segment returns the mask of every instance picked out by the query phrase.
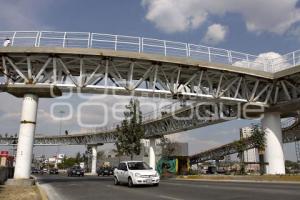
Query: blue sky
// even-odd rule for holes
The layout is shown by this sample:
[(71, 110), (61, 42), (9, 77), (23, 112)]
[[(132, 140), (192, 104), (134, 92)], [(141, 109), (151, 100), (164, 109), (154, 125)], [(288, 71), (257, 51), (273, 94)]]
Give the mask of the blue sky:
[[(283, 54), (299, 49), (300, 39), (300, 3), (296, 0), (229, 0), (225, 1), (209, 0), (93, 0), (80, 1), (76, 0), (45, 0), (41, 1), (31, 0), (0, 0), (0, 31), (11, 30), (35, 30), (80, 31), (106, 33), (147, 37), (193, 43), (212, 46), (255, 54), (270, 52), (275, 52)], [(176, 140), (191, 141), (191, 153), (213, 146), (228, 142), (238, 137), (238, 128), (250, 123), (246, 121), (235, 121), (223, 126), (222, 133), (218, 134), (220, 127), (210, 127), (191, 131), (187, 134), (171, 136)], [(3, 103), (0, 107), (0, 130), (11, 132), (17, 132), (21, 104), (20, 100), (5, 94), (0, 94), (0, 98)], [(53, 125), (57, 125), (57, 121), (45, 123), (49, 116), (49, 106), (54, 100), (43, 100), (40, 103), (39, 117), (40, 125), (37, 130), (43, 132), (57, 132)], [(289, 159), (295, 159), (293, 146), (291, 143), (286, 150)], [(71, 120), (64, 124), (71, 130), (79, 130), (78, 125)], [(71, 99), (75, 106), (82, 101), (75, 97)], [(17, 105), (10, 112), (7, 108), (13, 102)], [(210, 136), (204, 135), (207, 131), (211, 132)]]
[[(0, 24), (1, 30), (38, 30), (81, 31), (107, 33), (149, 37), (187, 42), (198, 44), (206, 44), (203, 40), (209, 26), (216, 24), (226, 27), (227, 31), (225, 39), (220, 42), (213, 45), (218, 47), (257, 54), (270, 51), (274, 51), (280, 53), (286, 53), (298, 49), (300, 32), (299, 23), (300, 19), (297, 0), (267, 0), (263, 1), (259, 0), (255, 0), (250, 2), (246, 0), (229, 0), (224, 2), (204, 0), (132, 0), (128, 1), (120, 0), (92, 0), (80, 1), (62, 0), (58, 1), (50, 0), (39, 1), (29, 0), (25, 1), (15, 0), (8, 1), (2, 0), (1, 5)], [(203, 15), (206, 15), (205, 19), (199, 19), (202, 23), (195, 25), (190, 25)], [(254, 28), (248, 27), (247, 23), (253, 23)], [(164, 2), (174, 2), (168, 4)], [(167, 19), (172, 17), (172, 21)]]

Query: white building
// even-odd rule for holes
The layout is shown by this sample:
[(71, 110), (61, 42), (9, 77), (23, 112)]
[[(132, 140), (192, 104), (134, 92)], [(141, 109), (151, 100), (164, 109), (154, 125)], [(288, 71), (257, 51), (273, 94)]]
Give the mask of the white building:
[[(243, 152), (244, 160), (244, 162), (249, 163), (257, 163), (259, 162), (258, 155), (258, 150), (255, 148), (251, 149), (250, 149)], [(247, 138), (251, 136), (252, 136), (253, 132), (253, 128), (251, 127), (244, 127), (240, 129), (240, 139)], [(249, 164), (246, 168), (246, 170), (257, 170), (258, 166), (255, 164)]]

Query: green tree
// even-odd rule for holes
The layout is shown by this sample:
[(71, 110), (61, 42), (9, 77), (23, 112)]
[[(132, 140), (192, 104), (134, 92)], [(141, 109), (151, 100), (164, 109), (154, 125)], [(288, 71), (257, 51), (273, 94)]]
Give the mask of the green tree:
[(97, 160), (101, 160), (104, 159), (105, 155), (105, 152), (103, 151), (98, 151), (97, 154)]
[(82, 158), (81, 160), (81, 155), (79, 151), (76, 155), (75, 159), (77, 163), (81, 162)]
[(291, 160), (286, 160), (285, 163), (286, 168), (289, 170), (299, 170), (300, 169), (300, 165), (296, 162), (290, 161)]
[(139, 155), (141, 150), (141, 145), (140, 141), (144, 136), (144, 132), (142, 124), (142, 114), (140, 110), (139, 103), (140, 102), (136, 99), (131, 99), (129, 103), (130, 104), (126, 106), (127, 111), (124, 112), (124, 118), (126, 118), (122, 121), (121, 126), (117, 126), (117, 131), (116, 142), (115, 144), (117, 148), (118, 154), (122, 155), (124, 154), (130, 157), (132, 161), (134, 154)]
[(121, 162), (121, 157), (125, 154), (122, 152), (120, 151), (122, 150), (114, 149), (112, 150), (115, 155), (118, 159), (119, 163)]
[(73, 157), (67, 158), (65, 157), (63, 160), (62, 165), (63, 163), (62, 167), (65, 168), (69, 168), (79, 163), (76, 161), (76, 158), (71, 158)]
[(262, 130), (258, 125), (254, 125), (252, 126), (253, 132), (253, 133), (251, 137), (253, 144), (254, 142), (255, 147), (259, 149), (260, 151), (264, 151), (265, 150), (266, 142), (265, 134), (264, 130)]
[(163, 136), (160, 140), (160, 145), (162, 150), (161, 154), (162, 158), (166, 158), (171, 157), (174, 153), (176, 148), (175, 143), (171, 142), (168, 138), (164, 137)]
[(265, 131), (257, 125), (252, 125), (253, 133), (251, 137), (252, 142), (254, 145), (258, 150), (259, 158), (260, 169), (260, 173), (262, 176), (265, 172), (265, 167), (264, 156), (266, 144)]

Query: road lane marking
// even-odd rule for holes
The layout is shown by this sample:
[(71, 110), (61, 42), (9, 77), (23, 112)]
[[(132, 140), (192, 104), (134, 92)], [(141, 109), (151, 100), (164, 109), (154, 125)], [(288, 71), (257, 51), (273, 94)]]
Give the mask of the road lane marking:
[[(162, 185), (165, 184), (165, 185), (182, 186), (192, 188), (201, 188), (203, 189), (210, 188), (208, 189), (212, 188), (215, 190), (223, 190), (248, 191), (252, 191), (254, 188), (249, 187), (245, 186), (228, 186), (224, 184), (225, 185), (215, 185), (211, 186), (198, 184), (184, 183), (179, 183), (163, 182)], [(270, 193), (275, 194), (273, 193), (282, 194), (290, 194), (290, 191), (288, 191), (284, 189), (275, 189), (275, 190), (272, 188), (255, 188), (256, 192), (261, 193)]]
[(158, 197), (160, 198), (172, 200), (183, 200), (183, 199), (172, 197), (164, 195), (159, 195)]
[[(106, 187), (111, 188), (118, 189), (128, 192), (132, 193), (134, 191), (136, 194), (145, 195), (145, 191), (144, 190), (142, 191), (134, 190), (131, 188), (124, 187), (120, 186), (108, 185), (106, 185)], [(164, 199), (173, 200), (185, 200), (183, 199), (177, 198), (165, 195), (156, 195), (152, 193), (148, 193), (148, 195), (150, 195), (156, 198)], [(137, 187), (136, 189), (138, 189)]]

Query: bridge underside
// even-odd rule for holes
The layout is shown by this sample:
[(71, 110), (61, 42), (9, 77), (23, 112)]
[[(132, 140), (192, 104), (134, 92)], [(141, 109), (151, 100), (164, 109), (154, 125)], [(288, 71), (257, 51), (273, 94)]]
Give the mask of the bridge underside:
[(6, 49), (1, 48), (0, 53), (1, 59), (0, 63), (3, 73), (0, 79), (2, 91), (8, 91), (10, 87), (28, 84), (33, 88), (36, 86), (55, 86), (61, 89), (62, 92), (80, 92), (104, 94), (129, 95), (166, 98), (181, 98), (200, 101), (208, 101), (234, 103), (234, 104), (239, 102), (266, 105), (289, 101), (300, 97), (299, 82), (299, 73), (279, 79), (274, 79), (274, 74), (242, 68), (190, 60), (186, 59), (167, 58), (163, 56), (155, 56), (146, 54), (126, 53), (110, 51), (71, 49), (47, 48), (10, 48)]

